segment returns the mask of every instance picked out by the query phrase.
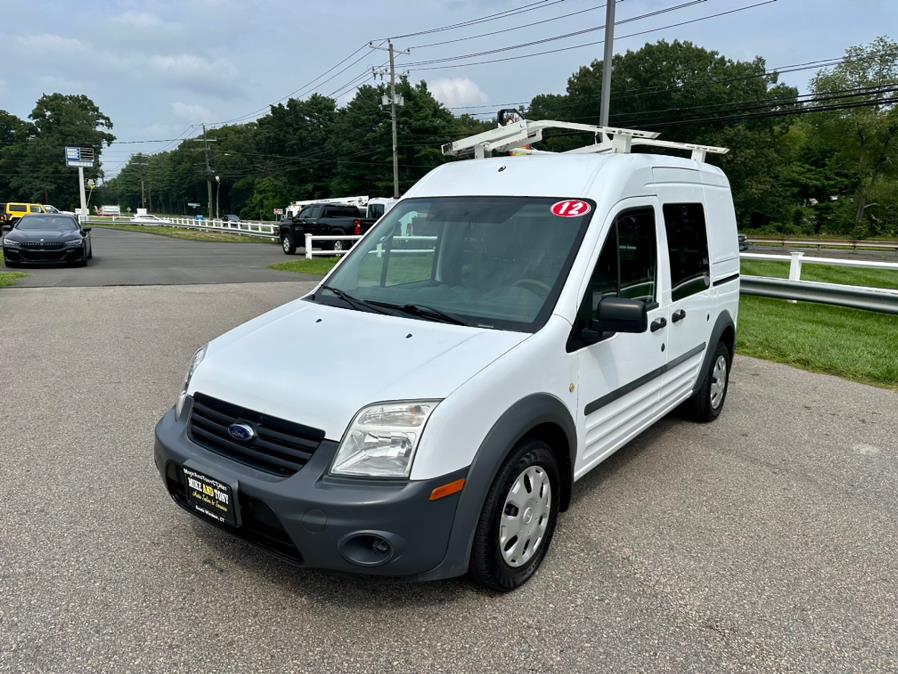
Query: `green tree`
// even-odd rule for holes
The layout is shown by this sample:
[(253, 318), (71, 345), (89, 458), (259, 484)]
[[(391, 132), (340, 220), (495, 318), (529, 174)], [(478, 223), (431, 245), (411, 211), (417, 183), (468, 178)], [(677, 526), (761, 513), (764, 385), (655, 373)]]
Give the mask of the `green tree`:
[[(111, 143), (115, 138), (110, 132), (113, 126), (112, 122), (91, 99), (83, 95), (67, 95), (56, 93), (41, 96), (29, 117), (32, 121), (27, 139), (13, 147), (16, 163), (16, 173), (10, 181), (10, 190), (20, 198), (55, 204), (60, 207), (72, 208), (79, 204), (78, 183), (75, 170), (64, 166), (64, 148), (68, 146), (91, 147), (98, 159), (104, 145)], [(97, 167), (85, 170), (86, 178), (95, 178), (99, 175)]]
[(847, 91), (854, 92), (850, 98), (838, 98), (839, 103), (849, 102), (857, 107), (815, 114), (811, 120), (816, 143), (829, 151), (832, 165), (851, 167), (853, 178), (851, 186), (854, 202), (853, 235), (860, 236), (881, 234), (880, 226), (885, 220), (883, 214), (875, 218), (867, 218), (868, 209), (883, 205), (871, 199), (878, 191), (882, 181), (891, 179), (898, 175), (898, 107), (893, 94), (888, 93), (898, 82), (898, 43), (880, 36), (869, 45), (849, 47), (842, 62), (831, 70), (819, 73), (812, 81), (812, 91), (818, 95), (839, 95)]

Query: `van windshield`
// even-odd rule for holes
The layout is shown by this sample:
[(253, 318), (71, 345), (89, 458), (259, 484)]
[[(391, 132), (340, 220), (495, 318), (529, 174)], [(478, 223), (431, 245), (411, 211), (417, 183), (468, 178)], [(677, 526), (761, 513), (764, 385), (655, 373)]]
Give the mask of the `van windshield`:
[(483, 327), (533, 332), (545, 323), (555, 304), (587, 226), (594, 204), (582, 201), (575, 217), (552, 214), (564, 199), (520, 197), (443, 197), (405, 199), (392, 208), (353, 250), (312, 299), (317, 302), (352, 308)]

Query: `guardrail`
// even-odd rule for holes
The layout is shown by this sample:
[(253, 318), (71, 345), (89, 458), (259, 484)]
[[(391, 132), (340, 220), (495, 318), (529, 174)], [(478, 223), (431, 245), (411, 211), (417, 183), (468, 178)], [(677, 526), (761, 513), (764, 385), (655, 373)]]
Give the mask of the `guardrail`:
[(890, 250), (898, 253), (898, 242), (890, 242), (855, 240), (812, 240), (790, 239), (772, 239), (748, 237), (746, 242), (757, 245), (774, 245), (783, 247), (790, 246), (821, 249), (825, 248), (840, 249), (846, 249)]
[(740, 288), (742, 294), (798, 301), (804, 301), (836, 305), (898, 315), (898, 291), (885, 289), (829, 283), (810, 282), (801, 280), (802, 264), (815, 264), (861, 268), (882, 269), (898, 271), (898, 263), (847, 259), (810, 257), (801, 252), (793, 252), (788, 256), (754, 253), (741, 253), (739, 258), (788, 262), (790, 266), (788, 279), (751, 276), (742, 276)]

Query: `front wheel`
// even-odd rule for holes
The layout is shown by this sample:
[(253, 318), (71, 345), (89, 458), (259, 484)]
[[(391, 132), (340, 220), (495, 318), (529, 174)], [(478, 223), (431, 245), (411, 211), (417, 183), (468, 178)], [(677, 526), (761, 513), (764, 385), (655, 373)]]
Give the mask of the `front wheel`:
[(287, 233), (283, 235), (281, 240), (283, 253), (289, 255), (293, 255), (296, 250), (296, 246), (295, 242), (291, 233)]
[(499, 471), (487, 496), (477, 527), (472, 548), (469, 573), (479, 584), (498, 592), (508, 592), (524, 584), (535, 572), (544, 558), (554, 533), (560, 501), (560, 485), (558, 463), (549, 446), (541, 440), (529, 439), (519, 444)]
[(703, 423), (714, 421), (722, 412), (728, 389), (728, 380), (732, 360), (732, 356), (726, 344), (719, 342), (708, 366), (704, 373), (699, 387), (689, 401), (689, 408), (690, 416), (695, 420)]

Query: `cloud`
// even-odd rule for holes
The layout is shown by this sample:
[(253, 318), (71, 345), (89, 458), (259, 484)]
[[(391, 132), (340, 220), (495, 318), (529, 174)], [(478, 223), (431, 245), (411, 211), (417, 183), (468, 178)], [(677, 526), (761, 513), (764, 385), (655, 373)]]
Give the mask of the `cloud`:
[(213, 114), (207, 107), (197, 104), (191, 104), (178, 101), (171, 104), (172, 113), (180, 122), (195, 123), (212, 122)]
[(447, 107), (455, 107), (481, 105), (488, 103), (489, 99), (488, 95), (472, 79), (465, 78), (445, 78), (428, 82), (428, 87), (435, 98)]
[(68, 79), (54, 75), (42, 75), (39, 79), (39, 84), (43, 87), (45, 91), (79, 93), (83, 92), (85, 88), (83, 82)]
[(110, 21), (122, 27), (140, 30), (157, 29), (166, 25), (158, 16), (147, 12), (133, 11), (128, 11), (111, 18)]
[(146, 70), (169, 83), (179, 85), (193, 92), (209, 94), (226, 98), (232, 98), (243, 94), (235, 84), (238, 72), (232, 63), (223, 59), (210, 60), (194, 54), (176, 54), (150, 56), (146, 62)]
[(86, 44), (76, 38), (71, 38), (49, 33), (30, 35), (21, 35), (16, 37), (15, 41), (20, 50), (37, 55), (54, 55), (82, 53), (87, 50)]

